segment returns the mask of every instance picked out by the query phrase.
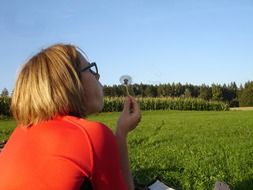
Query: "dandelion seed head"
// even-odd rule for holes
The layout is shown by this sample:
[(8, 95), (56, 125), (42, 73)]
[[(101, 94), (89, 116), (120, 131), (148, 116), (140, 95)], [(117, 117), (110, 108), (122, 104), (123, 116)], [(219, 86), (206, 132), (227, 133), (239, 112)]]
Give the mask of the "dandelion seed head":
[(121, 76), (119, 81), (120, 81), (121, 84), (126, 85), (130, 85), (132, 83), (132, 79), (131, 76), (127, 75), (122, 75), (124, 76)]

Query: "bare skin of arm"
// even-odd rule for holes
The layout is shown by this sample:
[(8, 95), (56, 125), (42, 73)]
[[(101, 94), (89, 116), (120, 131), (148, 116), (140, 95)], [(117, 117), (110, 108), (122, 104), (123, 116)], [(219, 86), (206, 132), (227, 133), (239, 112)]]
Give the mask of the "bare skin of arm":
[(118, 120), (115, 133), (119, 148), (120, 155), (120, 159), (122, 167), (123, 176), (128, 186), (128, 190), (134, 190), (134, 185), (132, 175), (131, 173), (129, 160), (128, 156), (127, 137), (129, 132), (136, 128), (141, 119), (141, 114), (140, 109), (138, 104), (134, 98), (130, 96), (128, 96), (124, 104), (124, 107), (122, 112)]

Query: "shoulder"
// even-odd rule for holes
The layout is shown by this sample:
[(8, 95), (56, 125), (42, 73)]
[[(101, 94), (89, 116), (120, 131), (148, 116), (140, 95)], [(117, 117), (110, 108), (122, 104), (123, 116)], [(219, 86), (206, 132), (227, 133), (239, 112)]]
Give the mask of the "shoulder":
[(63, 120), (68, 122), (74, 125), (84, 132), (88, 134), (90, 137), (103, 138), (109, 138), (114, 137), (114, 135), (111, 129), (104, 124), (100, 122), (92, 121), (86, 119), (69, 116), (65, 116), (63, 119)]

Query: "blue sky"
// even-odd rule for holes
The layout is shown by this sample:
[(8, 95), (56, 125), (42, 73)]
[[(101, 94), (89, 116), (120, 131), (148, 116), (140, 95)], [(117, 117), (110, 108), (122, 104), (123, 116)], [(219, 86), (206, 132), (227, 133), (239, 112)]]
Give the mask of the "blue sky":
[(79, 46), (86, 52), (90, 60), (97, 62), (101, 76), (101, 82), (108, 85), (119, 84), (120, 76), (126, 74), (132, 76), (134, 83), (144, 83), (153, 84), (179, 82), (183, 84), (188, 83), (196, 85), (205, 84), (210, 85), (214, 83), (219, 84), (235, 82), (239, 85), (253, 79), (253, 0), (247, 0), (124, 0), (45, 0), (41, 1), (29, 0), (9, 0), (0, 2), (0, 61), (1, 65), (0, 72), (0, 90), (6, 87), (10, 90), (13, 88), (20, 66), (30, 57), (41, 49), (58, 42), (71, 43)]

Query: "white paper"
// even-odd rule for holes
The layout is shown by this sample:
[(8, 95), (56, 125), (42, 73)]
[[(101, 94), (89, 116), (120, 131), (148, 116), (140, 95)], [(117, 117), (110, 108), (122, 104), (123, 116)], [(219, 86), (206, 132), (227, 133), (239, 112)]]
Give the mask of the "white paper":
[(149, 189), (152, 190), (176, 190), (167, 186), (163, 183), (161, 181), (157, 180), (156, 182), (149, 186)]

